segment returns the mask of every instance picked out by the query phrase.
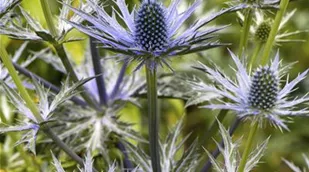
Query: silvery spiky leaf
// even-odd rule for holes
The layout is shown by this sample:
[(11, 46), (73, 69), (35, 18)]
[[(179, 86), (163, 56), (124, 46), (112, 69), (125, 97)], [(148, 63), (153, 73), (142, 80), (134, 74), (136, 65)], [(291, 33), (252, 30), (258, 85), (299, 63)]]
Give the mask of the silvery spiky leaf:
[[(187, 101), (185, 106), (188, 107), (194, 105), (196, 105), (207, 102), (213, 99), (217, 99), (221, 97), (221, 95), (216, 93), (207, 91), (203, 89), (206, 86), (212, 81), (208, 79), (206, 84), (205, 80), (201, 78), (196, 76), (192, 76), (191, 78), (187, 77), (188, 78), (183, 78), (184, 82), (186, 82), (191, 88), (189, 92), (186, 94), (190, 95), (190, 96)], [(208, 76), (209, 78), (212, 76)]]
[[(79, 38), (71, 38), (73, 37), (67, 38), (65, 37), (68, 32), (72, 30), (72, 26), (63, 21), (65, 19), (69, 19), (77, 23), (82, 23), (83, 19), (75, 14), (72, 16), (69, 15), (69, 10), (66, 5), (61, 8), (60, 15), (56, 17), (58, 18), (57, 29), (57, 35), (52, 35), (48, 30), (44, 29), (42, 25), (26, 11), (21, 7), (20, 8), (21, 14), (15, 17), (8, 20), (2, 25), (0, 25), (0, 34), (7, 35), (14, 39), (29, 40), (42, 41), (46, 41), (54, 43), (55, 42), (69, 42), (73, 41), (80, 40)], [(86, 12), (90, 13), (94, 10), (87, 5), (89, 4), (81, 3), (79, 8), (83, 9)], [(66, 0), (65, 3), (70, 4), (72, 0)], [(23, 19), (26, 20), (26, 25), (20, 21), (24, 20)], [(10, 2), (14, 0), (6, 0), (3, 2)], [(98, 3), (95, 0), (94, 3)], [(1, 11), (1, 5), (0, 7), (0, 13)], [(17, 2), (16, 0), (13, 2)]]
[(0, 19), (7, 13), (22, 1), (20, 0), (2, 0), (0, 6)]
[[(197, 142), (192, 143), (183, 153), (180, 159), (176, 159), (176, 154), (184, 148), (184, 142), (188, 139), (189, 135), (181, 137), (182, 125), (183, 118), (178, 123), (168, 135), (163, 143), (160, 144), (161, 162), (162, 172), (168, 172), (172, 171), (179, 172), (186, 171), (193, 172), (197, 170), (198, 166), (199, 153), (197, 151)], [(150, 161), (150, 157), (141, 149), (130, 144), (127, 145), (127, 146), (133, 161), (137, 164), (138, 169), (134, 169), (137, 171), (144, 171), (151, 172), (152, 170)]]
[(302, 169), (301, 168), (297, 166), (293, 163), (285, 159), (282, 160), (289, 166), (289, 168), (294, 172), (305, 172), (309, 171), (309, 158), (304, 154), (303, 153), (303, 157), (305, 161), (306, 165), (307, 166)]
[(82, 79), (75, 83), (71, 84), (69, 78), (70, 77), (67, 77), (60, 90), (60, 92), (53, 97), (52, 101), (49, 101), (49, 96), (50, 92), (47, 90), (35, 79), (32, 80), (34, 84), (35, 88), (35, 90), (39, 98), (39, 102), (38, 106), (41, 113), (43, 119), (46, 121), (50, 118), (53, 112), (62, 104), (74, 96), (80, 93), (78, 90), (78, 88), (85, 84), (94, 78), (95, 77), (91, 77), (84, 79)]
[[(80, 172), (91, 172), (95, 171), (93, 169), (93, 161), (91, 153), (88, 151), (85, 157), (84, 162), (83, 168), (79, 169)], [(52, 152), (53, 164), (57, 172), (65, 172), (65, 171), (58, 159), (57, 159), (53, 153)], [(111, 163), (113, 164), (110, 164), (107, 170), (109, 172), (116, 172), (117, 170), (118, 169), (116, 164), (115, 163)]]
[[(240, 9), (244, 6), (241, 5), (222, 10), (209, 16), (199, 19), (187, 29), (182, 32), (180, 31), (183, 25), (198, 7), (202, 4), (202, 0), (197, 0), (187, 9), (182, 13), (177, 9), (182, 0), (172, 0), (169, 7), (164, 6), (155, 0), (143, 0), (138, 9), (134, 9), (130, 12), (124, 0), (115, 0), (115, 4), (120, 11), (114, 9), (111, 16), (105, 11), (104, 6), (96, 5), (92, 0), (87, 0), (88, 4), (94, 9), (95, 13), (90, 14), (80, 9), (69, 7), (73, 12), (90, 23), (89, 25), (76, 23), (73, 21), (67, 21), (81, 31), (97, 39), (102, 42), (102, 48), (116, 52), (123, 55), (125, 59), (134, 60), (138, 62), (137, 69), (145, 64), (151, 68), (155, 68), (159, 65), (166, 65), (171, 68), (168, 63), (168, 57), (192, 53), (224, 45), (211, 38), (216, 37), (212, 34), (225, 28), (226, 26), (213, 27), (206, 29), (204, 26), (218, 17), (228, 12)], [(123, 20), (125, 27), (122, 26), (117, 20), (118, 17)]]
[[(256, 41), (265, 43), (270, 33), (271, 28), (273, 23), (273, 21), (267, 18), (262, 10), (255, 10), (253, 19), (254, 23), (250, 26), (250, 32), (253, 36)], [(290, 42), (303, 42), (306, 40), (289, 38), (291, 36), (293, 36), (304, 32), (308, 32), (308, 30), (300, 31), (296, 31), (290, 32), (284, 29), (284, 27), (291, 18), (292, 18), (296, 11), (296, 9), (294, 9), (294, 10), (286, 14), (283, 18), (279, 26), (277, 34), (275, 38), (275, 42), (277, 45), (281, 45), (281, 43)], [(237, 13), (239, 17), (243, 22), (244, 20), (244, 15), (240, 12), (238, 11)]]
[[(206, 150), (205, 150), (208, 155), (213, 166), (215, 171), (220, 172), (237, 172), (239, 167), (240, 158), (239, 147), (240, 143), (239, 145), (240, 140), (236, 142), (233, 142), (232, 138), (229, 133), (219, 121), (218, 122), (221, 136), (223, 140), (224, 146), (224, 147), (220, 146), (220, 144), (216, 142), (217, 145), (220, 151), (223, 156), (224, 162), (220, 162), (211, 156), (213, 155)], [(260, 159), (263, 155), (267, 145), (269, 139), (266, 139), (263, 143), (256, 147), (249, 155), (247, 162), (246, 162), (244, 171), (246, 172), (250, 172), (258, 163)]]
[(222, 99), (217, 103), (213, 103), (202, 107), (212, 109), (226, 109), (235, 111), (240, 118), (252, 117), (253, 119), (261, 121), (266, 119), (280, 129), (283, 128), (289, 130), (285, 123), (284, 117), (301, 115), (305, 115), (309, 113), (308, 109), (299, 108), (296, 106), (308, 101), (309, 101), (309, 97), (306, 95), (302, 97), (292, 99), (288, 97), (289, 93), (293, 92), (296, 85), (306, 77), (308, 70), (305, 71), (299, 75), (292, 81), (287, 81), (280, 86), (280, 80), (286, 73), (286, 67), (280, 67), (279, 53), (277, 53), (270, 66), (262, 66), (258, 68), (251, 74), (234, 54), (230, 52), (232, 58), (236, 65), (235, 74), (235, 80), (233, 80), (223, 72), (211, 68), (205, 65), (201, 64), (197, 68), (209, 74), (218, 85), (216, 86), (206, 84), (199, 88), (204, 91), (213, 92), (229, 100), (226, 102)]

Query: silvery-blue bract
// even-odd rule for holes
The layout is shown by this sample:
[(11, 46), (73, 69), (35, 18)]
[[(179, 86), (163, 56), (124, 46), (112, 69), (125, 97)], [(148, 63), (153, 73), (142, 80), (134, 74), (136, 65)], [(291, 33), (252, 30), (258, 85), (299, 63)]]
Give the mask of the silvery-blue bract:
[[(196, 52), (223, 45), (217, 41), (211, 41), (215, 36), (212, 34), (225, 28), (226, 26), (202, 28), (207, 24), (216, 18), (228, 12), (240, 9), (244, 6), (236, 6), (213, 13), (210, 16), (204, 17), (196, 21), (185, 30), (180, 29), (187, 20), (201, 4), (202, 0), (195, 1), (189, 8), (182, 12), (177, 9), (180, 4), (181, 0), (172, 0), (168, 8), (155, 0), (144, 0), (138, 9), (134, 8), (130, 13), (124, 0), (115, 0), (115, 4), (120, 11), (118, 11), (113, 8), (112, 15), (109, 15), (102, 6), (97, 5), (90, 0), (87, 1), (96, 13), (90, 14), (70, 6), (71, 10), (89, 23), (87, 24), (80, 24), (69, 21), (68, 22), (81, 31), (101, 41), (103, 45), (101, 47), (121, 54), (130, 61), (135, 60), (139, 62), (137, 69), (145, 64), (151, 68), (156, 68), (158, 64), (162, 65), (166, 65), (170, 68), (166, 58), (174, 56), (187, 54)], [(123, 19), (124, 27), (116, 18)]]
[(293, 80), (289, 82), (288, 80), (283, 84), (280, 85), (280, 80), (288, 67), (280, 68), (279, 53), (277, 53), (270, 66), (266, 65), (255, 70), (251, 75), (237, 57), (230, 51), (231, 56), (237, 67), (235, 70), (236, 74), (236, 82), (222, 72), (202, 64), (197, 68), (209, 74), (218, 85), (216, 86), (194, 82), (190, 83), (198, 90), (205, 92), (213, 92), (228, 99), (228, 101), (219, 100), (221, 101), (218, 103), (213, 103), (202, 107), (213, 109), (227, 109), (235, 111), (240, 118), (252, 116), (256, 119), (260, 120), (265, 118), (280, 129), (283, 128), (288, 129), (285, 123), (285, 120), (281, 118), (283, 117), (308, 114), (309, 112), (307, 109), (298, 108), (297, 105), (309, 101), (309, 97), (306, 95), (300, 98), (290, 99), (288, 98), (288, 94), (294, 91), (295, 86), (306, 77), (308, 70), (305, 71), (299, 75)]

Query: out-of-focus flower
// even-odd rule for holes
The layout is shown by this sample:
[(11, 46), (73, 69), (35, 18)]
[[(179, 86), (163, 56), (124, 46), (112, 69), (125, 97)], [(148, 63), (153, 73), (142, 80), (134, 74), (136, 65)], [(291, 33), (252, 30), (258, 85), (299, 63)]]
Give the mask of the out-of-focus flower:
[(257, 9), (274, 9), (279, 8), (278, 3), (279, 5), (280, 0), (233, 0), (226, 3), (231, 6), (240, 5), (240, 4), (245, 6), (246, 8)]
[(264, 119), (268, 119), (273, 124), (279, 128), (288, 129), (283, 118), (281, 117), (304, 115), (309, 113), (307, 109), (298, 108), (297, 105), (309, 101), (309, 97), (306, 95), (300, 98), (289, 99), (288, 94), (294, 91), (294, 86), (306, 77), (308, 70), (305, 71), (299, 75), (292, 81), (286, 81), (286, 83), (281, 85), (282, 89), (280, 89), (280, 78), (282, 78), (286, 72), (287, 67), (280, 68), (279, 53), (277, 53), (270, 66), (262, 66), (256, 69), (251, 75), (237, 57), (231, 52), (230, 53), (237, 67), (235, 70), (236, 74), (236, 82), (222, 72), (213, 69), (202, 64), (197, 68), (209, 74), (218, 85), (218, 86), (205, 84), (201, 84), (198, 82), (191, 82), (192, 86), (203, 92), (207, 91), (215, 93), (229, 100), (228, 101), (220, 100), (220, 103), (213, 103), (202, 107), (213, 109), (227, 109), (235, 111), (240, 118), (250, 117), (260, 122)]
[[(255, 10), (254, 15), (254, 20), (253, 18), (254, 23), (250, 26), (250, 32), (253, 36), (256, 41), (259, 42), (265, 43), (270, 33), (273, 21), (270, 19), (265, 18), (265, 13), (261, 10)], [(281, 45), (281, 43), (288, 42), (303, 42), (306, 40), (289, 38), (291, 36), (296, 35), (303, 32), (308, 32), (307, 30), (301, 31), (287, 32), (289, 31), (284, 30), (284, 27), (288, 21), (292, 18), (296, 11), (296, 9), (294, 9), (294, 10), (286, 14), (282, 20), (279, 26), (277, 34), (275, 38), (275, 42), (277, 45)], [(244, 21), (244, 16), (241, 12), (237, 12), (238, 15), (241, 20)]]
[[(217, 41), (211, 41), (215, 36), (212, 34), (223, 29), (227, 26), (204, 28), (203, 27), (218, 17), (228, 12), (241, 9), (242, 5), (237, 6), (222, 10), (207, 17), (202, 18), (198, 20), (188, 28), (183, 30), (182, 26), (193, 13), (201, 4), (203, 0), (197, 0), (186, 10), (180, 13), (177, 9), (182, 0), (172, 0), (169, 7), (165, 7), (160, 3), (155, 0), (143, 0), (138, 10), (133, 9), (130, 13), (124, 0), (116, 0), (115, 3), (120, 12), (113, 8), (112, 17), (105, 11), (103, 6), (97, 5), (90, 0), (88, 2), (95, 12), (93, 15), (89, 14), (80, 9), (69, 7), (78, 15), (90, 23), (88, 24), (80, 24), (73, 21), (67, 21), (81, 31), (97, 39), (103, 43), (102, 48), (107, 49), (122, 54), (131, 61), (135, 60), (139, 62), (137, 69), (145, 64), (150, 68), (155, 68), (159, 65), (166, 65), (171, 69), (166, 58), (174, 56), (187, 54), (196, 52), (223, 45)], [(119, 23), (117, 17), (123, 20), (125, 27)]]

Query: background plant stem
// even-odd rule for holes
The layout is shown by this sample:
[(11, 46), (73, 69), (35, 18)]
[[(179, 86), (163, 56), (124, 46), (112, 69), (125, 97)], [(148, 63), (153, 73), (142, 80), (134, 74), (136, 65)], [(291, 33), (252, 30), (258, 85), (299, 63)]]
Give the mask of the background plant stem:
[(247, 46), (248, 39), (250, 31), (250, 28), (252, 20), (252, 13), (251, 9), (246, 9), (245, 13), (245, 17), (242, 30), (242, 33), (240, 37), (240, 42), (239, 46), (238, 57), (241, 58), (243, 52)]
[(57, 37), (57, 30), (53, 22), (53, 16), (52, 18), (51, 8), (48, 2), (48, 0), (40, 0), (41, 5), (44, 16), (49, 30), (52, 36)]
[(279, 10), (277, 11), (275, 19), (273, 24), (271, 28), (271, 32), (270, 32), (269, 36), (265, 45), (265, 48), (261, 57), (261, 64), (264, 65), (268, 63), (269, 58), (272, 47), (275, 40), (275, 38), (277, 34), (281, 21), (286, 10), (289, 2), (289, 0), (281, 0), (280, 3)]
[(253, 144), (254, 137), (258, 127), (258, 122), (256, 121), (255, 120), (250, 128), (249, 136), (248, 137), (246, 141), (247, 141), (246, 144), (245, 149), (242, 155), (242, 158), (239, 165), (238, 172), (244, 172), (247, 161), (251, 150), (251, 148)]
[(149, 124), (148, 122), (149, 132), (149, 137), (150, 153), (152, 165), (153, 172), (161, 172), (160, 157), (160, 153), (159, 155), (160, 150), (159, 139), (159, 116), (158, 109), (157, 88), (157, 82), (156, 69), (152, 69), (147, 67), (147, 64), (145, 67), (146, 71), (147, 85), (147, 90), (148, 110), (148, 118)]
[(250, 60), (250, 68), (249, 66), (250, 72), (254, 66), (255, 68), (256, 62), (256, 60), (259, 53), (262, 47), (263, 43), (259, 42), (258, 43), (257, 41), (256, 46)]

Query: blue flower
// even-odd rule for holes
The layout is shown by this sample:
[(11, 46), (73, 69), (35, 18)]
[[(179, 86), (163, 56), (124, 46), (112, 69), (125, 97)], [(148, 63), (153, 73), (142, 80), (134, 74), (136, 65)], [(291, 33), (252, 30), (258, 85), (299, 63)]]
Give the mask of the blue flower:
[(219, 103), (213, 103), (202, 107), (213, 109), (226, 109), (235, 111), (240, 118), (252, 117), (256, 120), (260, 121), (266, 118), (273, 124), (280, 129), (283, 128), (288, 129), (283, 118), (282, 117), (301, 115), (304, 115), (309, 113), (307, 109), (298, 108), (296, 106), (305, 102), (309, 101), (309, 97), (306, 95), (300, 98), (290, 99), (288, 98), (288, 94), (294, 91), (293, 87), (305, 78), (308, 71), (308, 69), (299, 75), (292, 81), (286, 81), (286, 84), (281, 85), (282, 89), (280, 89), (280, 80), (286, 73), (286, 69), (291, 66), (280, 68), (279, 53), (277, 53), (270, 66), (262, 66), (256, 69), (251, 76), (239, 59), (231, 52), (230, 53), (236, 65), (236, 81), (234, 81), (222, 72), (213, 69), (201, 64), (201, 66), (196, 68), (209, 74), (218, 85), (216, 86), (194, 82), (191, 83), (196, 89), (202, 92), (213, 92), (224, 98), (229, 100), (226, 102), (220, 99)]
[[(171, 69), (167, 61), (168, 57), (187, 54), (196, 52), (223, 45), (217, 41), (211, 41), (215, 36), (212, 34), (223, 29), (227, 26), (213, 27), (207, 29), (203, 27), (216, 18), (228, 12), (234, 11), (242, 8), (243, 5), (236, 6), (214, 13), (207, 17), (199, 19), (187, 29), (183, 31), (180, 29), (184, 23), (202, 3), (202, 0), (197, 0), (185, 11), (181, 13), (176, 9), (182, 0), (172, 0), (169, 7), (165, 7), (160, 3), (155, 0), (144, 0), (141, 4), (138, 10), (129, 11), (124, 0), (116, 0), (115, 3), (120, 11), (114, 10), (111, 17), (102, 6), (98, 6), (90, 0), (88, 2), (95, 12), (92, 15), (76, 8), (70, 7), (77, 15), (89, 22), (89, 24), (80, 24), (69, 21), (68, 22), (81, 31), (97, 39), (103, 43), (102, 48), (110, 50), (121, 54), (131, 62), (135, 60), (139, 62), (137, 69), (145, 64), (151, 68), (155, 68), (159, 65), (166, 65)], [(117, 21), (117, 17), (123, 20), (125, 27)]]

